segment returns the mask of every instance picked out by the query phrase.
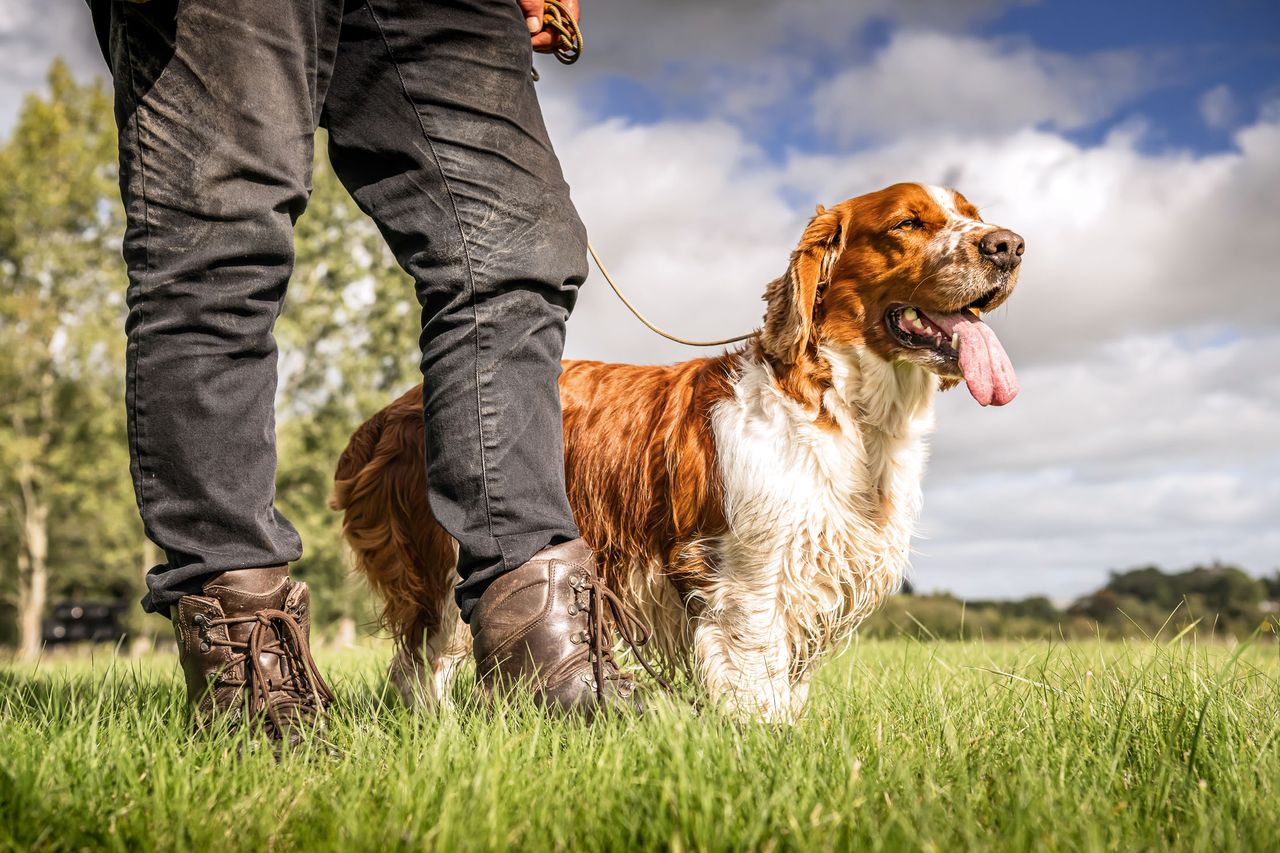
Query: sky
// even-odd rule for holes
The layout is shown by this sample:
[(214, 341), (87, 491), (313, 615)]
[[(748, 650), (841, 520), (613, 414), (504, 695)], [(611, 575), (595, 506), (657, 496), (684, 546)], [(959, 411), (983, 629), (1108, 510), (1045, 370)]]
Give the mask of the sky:
[[(1018, 369), (1022, 395), (1004, 409), (981, 409), (961, 388), (941, 396), (911, 579), (918, 589), (997, 598), (1042, 594), (1064, 601), (1100, 586), (1110, 571), (1153, 562), (1174, 570), (1221, 559), (1262, 575), (1280, 567), (1280, 172), (1280, 4), (1263, 0), (1083, 2), (1016, 0), (698, 0), (583, 0), (587, 51), (571, 69), (543, 61), (539, 92), (554, 141), (590, 236), (619, 282), (653, 319), (685, 337), (723, 338), (758, 326), (765, 283), (778, 276), (813, 207), (909, 180), (955, 186), (979, 207), (984, 218), (1021, 232), (1028, 244), (1017, 294), (990, 319)], [(0, 135), (8, 132), (23, 94), (40, 87), (50, 59), (61, 54), (80, 75), (105, 74), (81, 0), (0, 0)], [(663, 364), (703, 355), (655, 337), (629, 316), (598, 275), (591, 276), (570, 324), (567, 357)]]

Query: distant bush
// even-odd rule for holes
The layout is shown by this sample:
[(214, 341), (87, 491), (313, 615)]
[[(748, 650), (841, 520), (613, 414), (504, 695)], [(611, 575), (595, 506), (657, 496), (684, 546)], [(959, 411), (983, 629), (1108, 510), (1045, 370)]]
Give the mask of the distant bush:
[(1000, 638), (1027, 639), (1101, 637), (1173, 637), (1183, 632), (1202, 638), (1244, 639), (1261, 630), (1265, 636), (1274, 637), (1280, 592), (1280, 571), (1265, 579), (1256, 579), (1237, 567), (1216, 563), (1170, 574), (1153, 565), (1122, 572), (1113, 572), (1105, 586), (1061, 609), (1042, 596), (1010, 601), (963, 600), (946, 593), (920, 595), (907, 592), (893, 597), (859, 629), (864, 636), (881, 637), (908, 635), (923, 639)]

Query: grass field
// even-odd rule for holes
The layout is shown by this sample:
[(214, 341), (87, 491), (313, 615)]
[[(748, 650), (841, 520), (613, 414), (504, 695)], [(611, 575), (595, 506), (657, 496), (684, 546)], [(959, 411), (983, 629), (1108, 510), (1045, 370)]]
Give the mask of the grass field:
[(490, 714), (466, 706), (467, 684), (457, 688), (464, 707), (433, 717), (411, 717), (385, 692), (381, 672), (387, 652), (374, 646), (318, 654), (340, 698), (327, 749), (317, 745), (276, 762), (262, 751), (237, 757), (233, 739), (193, 739), (187, 730), (173, 659), (49, 659), (36, 668), (0, 667), (0, 849), (232, 850), (249, 849), (802, 849), (1065, 849), (1275, 849), (1280, 842), (1280, 657), (1275, 645), (918, 643), (904, 639), (860, 643), (825, 668), (805, 719), (792, 730), (737, 724), (710, 713), (663, 706), (641, 719), (587, 727), (565, 721), (547, 722), (525, 707)]

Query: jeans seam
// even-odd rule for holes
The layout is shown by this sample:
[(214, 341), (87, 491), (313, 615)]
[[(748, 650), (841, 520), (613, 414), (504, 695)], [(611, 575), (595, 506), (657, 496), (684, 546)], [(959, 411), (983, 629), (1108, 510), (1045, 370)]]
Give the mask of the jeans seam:
[(486, 525), (491, 539), (498, 547), (503, 567), (509, 569), (506, 551), (493, 529), (493, 516), (486, 451), (486, 436), (482, 394), (480, 346), (481, 327), (479, 321), (474, 272), (470, 247), (461, 219), (455, 194), (415, 100), (410, 93), (400, 66), (391, 48), (382, 24), (371, 2), (367, 6), (370, 17), (377, 29), (385, 51), (399, 82), (406, 101), (413, 112), (431, 157), (440, 173), (442, 183), (449, 200), (457, 227), (467, 272), (467, 280), (475, 334), (475, 372), (477, 424), (479, 428), (478, 440), (480, 451), (480, 461), (485, 500)]
[[(138, 152), (138, 167), (141, 190), (140, 195), (143, 211), (144, 241), (143, 246), (143, 273), (150, 273), (151, 219), (147, 188), (145, 145), (142, 138), (143, 110), (135, 73), (135, 65), (128, 18), (129, 12), (127, 5), (120, 7), (122, 32), (129, 75), (129, 96), (133, 105), (134, 137)], [(133, 423), (133, 449), (138, 461), (138, 493), (139, 515), (143, 518), (144, 530), (147, 526), (144, 512), (146, 475), (144, 469), (142, 446), (145, 442), (141, 434), (143, 419), (139, 417), (137, 393), (139, 365), (142, 359), (142, 332), (145, 326), (146, 315), (143, 288), (140, 281), (137, 290), (137, 299), (139, 319), (135, 334), (135, 354), (129, 378), (134, 390), (129, 416)]]

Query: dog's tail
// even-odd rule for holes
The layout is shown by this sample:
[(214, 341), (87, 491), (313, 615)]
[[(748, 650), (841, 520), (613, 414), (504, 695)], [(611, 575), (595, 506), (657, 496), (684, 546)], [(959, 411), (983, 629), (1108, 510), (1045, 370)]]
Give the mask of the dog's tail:
[(422, 631), (435, 631), (450, 584), (455, 559), (453, 542), (433, 518), (428, 507), (426, 491), (421, 386), (417, 387), (368, 419), (354, 432), (338, 462), (329, 507), (343, 513), (342, 535), (352, 550), (355, 570), (363, 574), (383, 602), (381, 621), (402, 643), (422, 636)]

